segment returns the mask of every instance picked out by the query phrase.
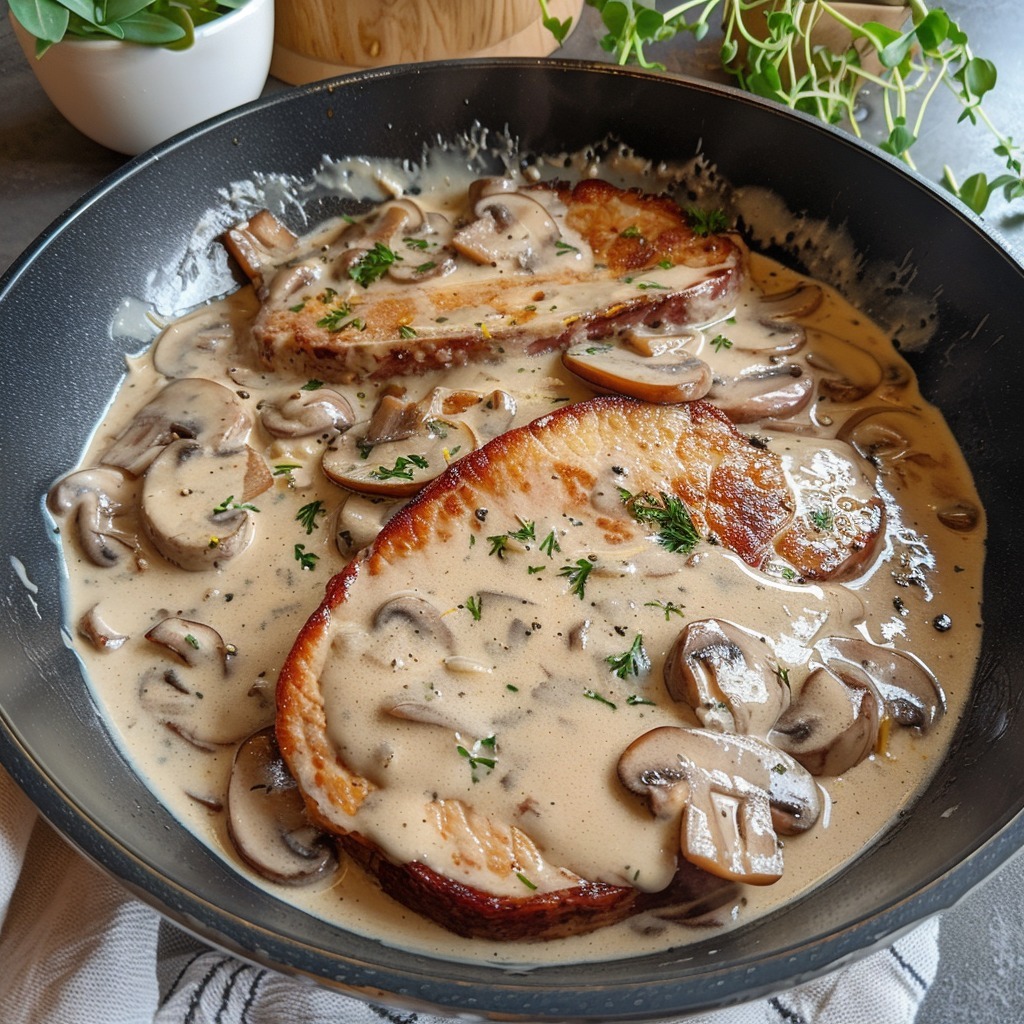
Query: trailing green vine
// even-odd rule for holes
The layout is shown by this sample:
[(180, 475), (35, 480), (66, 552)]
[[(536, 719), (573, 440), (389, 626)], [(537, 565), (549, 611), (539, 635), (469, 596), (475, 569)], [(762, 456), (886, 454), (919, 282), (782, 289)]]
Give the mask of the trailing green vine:
[[(856, 136), (862, 135), (854, 112), (860, 87), (870, 82), (879, 91), (887, 134), (880, 147), (915, 168), (912, 150), (920, 135), (929, 105), (939, 89), (951, 90), (961, 108), (959, 120), (982, 126), (993, 139), (992, 151), (1004, 167), (995, 177), (978, 171), (959, 183), (948, 166), (943, 169), (942, 183), (976, 213), (983, 213), (993, 195), (1001, 194), (1007, 202), (1024, 199), (1021, 149), (989, 119), (982, 102), (997, 82), (996, 65), (973, 54), (966, 33), (943, 9), (929, 9), (922, 0), (908, 0), (909, 26), (901, 32), (878, 22), (855, 23), (827, 0), (684, 0), (659, 11), (654, 0), (585, 0), (599, 12), (606, 32), (601, 45), (621, 65), (632, 63), (651, 70), (665, 69), (646, 55), (645, 47), (689, 31), (698, 41), (707, 35), (713, 23), (722, 25), (721, 63), (743, 89), (816, 117), (829, 124), (844, 124)], [(831, 19), (847, 30), (853, 44), (841, 54), (812, 43), (811, 32), (821, 19)], [(559, 42), (565, 39), (573, 24), (551, 16), (547, 0), (539, 0), (545, 25)], [(875, 57), (882, 70), (873, 71), (869, 57)]]

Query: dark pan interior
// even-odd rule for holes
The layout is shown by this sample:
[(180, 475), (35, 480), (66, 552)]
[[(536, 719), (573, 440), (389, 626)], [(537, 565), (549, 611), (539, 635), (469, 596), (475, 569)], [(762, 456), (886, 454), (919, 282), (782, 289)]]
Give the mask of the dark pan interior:
[[(281, 93), (189, 133), (131, 163), (50, 228), (0, 282), (4, 483), (0, 495), (5, 574), (0, 632), (5, 653), (0, 690), (0, 758), (58, 829), (145, 899), (203, 937), (248, 956), (396, 1003), (520, 1019), (651, 1019), (758, 996), (862, 954), (959, 898), (1019, 848), (1024, 831), (1024, 722), (1020, 713), (1024, 636), (1020, 597), (1021, 545), (1014, 542), (1022, 468), (1019, 338), (1024, 324), (1024, 271), (975, 220), (916, 177), (840, 133), (730, 90), (602, 66), (548, 61), (489, 62), (397, 68)], [(262, 171), (308, 177), (326, 154), (417, 158), (424, 144), (468, 130), (474, 122), (517, 136), (526, 150), (571, 151), (612, 133), (647, 157), (685, 160), (701, 149), (734, 185), (770, 187), (792, 210), (843, 228), (868, 265), (914, 265), (911, 292), (934, 302), (937, 326), (932, 344), (912, 357), (927, 396), (943, 408), (972, 466), (990, 521), (983, 657), (968, 715), (930, 788), (898, 828), (827, 886), (784, 912), (678, 952), (601, 965), (563, 966), (514, 974), (409, 955), (326, 926), (256, 890), (177, 827), (126, 765), (104, 730), (61, 630), (61, 572), (41, 500), (50, 482), (73, 463), (121, 373), (125, 342), (109, 329), (121, 299), (144, 294), (150, 269), (177, 265), (193, 228), (229, 184)], [(870, 313), (885, 319), (884, 289)]]

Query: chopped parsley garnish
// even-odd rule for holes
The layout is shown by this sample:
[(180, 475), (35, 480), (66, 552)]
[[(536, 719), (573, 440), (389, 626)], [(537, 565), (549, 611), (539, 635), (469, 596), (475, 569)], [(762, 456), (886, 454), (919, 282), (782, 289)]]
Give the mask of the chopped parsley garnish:
[(633, 694), (626, 697), (626, 704), (632, 706), (646, 705), (651, 706), (655, 706), (655, 702), (649, 699), (643, 697), (637, 694)]
[(560, 552), (560, 547), (554, 529), (540, 542), (539, 546), (541, 551), (551, 557), (556, 552)]
[(517, 872), (516, 876), (524, 886), (531, 890), (537, 890), (537, 885), (530, 880), (523, 872)]
[(634, 224), (627, 227), (620, 232), (620, 236), (626, 238), (643, 238), (642, 234), (638, 226)]
[(607, 706), (612, 709), (617, 709), (617, 705), (613, 702), (596, 691), (592, 689), (585, 689), (582, 694), (589, 699), (594, 700)]
[(683, 609), (672, 601), (665, 602), (658, 600), (645, 602), (645, 607), (656, 607), (662, 610), (665, 616), (665, 620), (669, 621), (672, 614), (676, 614), (683, 618)]
[(637, 282), (637, 288), (644, 290), (660, 289), (667, 290), (669, 286), (658, 282), (648, 281)]
[(535, 525), (533, 521), (523, 521), (521, 528), (515, 531), (510, 531), (508, 535), (511, 538), (523, 542), (535, 540)]
[(834, 513), (831, 507), (827, 506), (823, 506), (810, 512), (810, 519), (816, 529), (824, 532), (831, 531), (835, 525), (835, 520)]
[(488, 555), (495, 555), (499, 558), (504, 558), (509, 539), (507, 534), (502, 534), (498, 535), (492, 535), (487, 538), (491, 546)]
[(286, 475), (297, 469), (301, 468), (300, 464), (290, 463), (276, 464), (273, 470), (273, 475), (276, 476)]
[(702, 237), (726, 230), (729, 225), (728, 219), (723, 209), (704, 210), (694, 207), (687, 209), (687, 217), (691, 227), (697, 235)]
[(313, 570), (320, 557), (314, 553), (306, 552), (304, 544), (298, 543), (294, 545), (294, 557), (300, 564), (301, 570)]
[(374, 246), (353, 263), (348, 272), (350, 277), (364, 288), (381, 278), (396, 261), (401, 261), (402, 257), (378, 241)]
[(200, 650), (200, 641), (192, 634), (190, 633), (185, 635), (184, 640), (189, 646), (196, 650)]
[(429, 464), (427, 459), (420, 455), (412, 454), (398, 457), (393, 467), (379, 466), (376, 470), (372, 470), (369, 475), (380, 480), (396, 479), (413, 481), (413, 467), (420, 468), (427, 468)]
[(307, 391), (309, 392), (318, 390), (324, 386), (324, 382), (315, 378), (309, 380), (301, 386), (300, 390)]
[(475, 621), (480, 621), (482, 613), (482, 598), (478, 595), (472, 595), (466, 599), (465, 604), (466, 609), (470, 612)]
[(399, 328), (399, 336), (404, 339), (411, 339), (417, 337), (417, 333), (415, 329), (408, 325), (401, 325)]
[(426, 239), (410, 237), (404, 237), (403, 241), (407, 248), (421, 250), (426, 250), (428, 247), (428, 243)]
[(418, 265), (414, 270), (418, 274), (425, 274), (436, 268), (436, 262), (432, 261), (428, 261)]
[(710, 341), (710, 345), (714, 348), (717, 353), (733, 347), (733, 342), (723, 334), (719, 333)]
[(584, 600), (587, 578), (595, 566), (593, 562), (585, 558), (580, 558), (575, 563), (562, 566), (558, 575), (568, 578), (570, 585), (570, 592)]
[(497, 758), (493, 755), (496, 751), (496, 738), (493, 734), (474, 743), (471, 751), (461, 744), (456, 746), (456, 750), (459, 756), (467, 760), (472, 772), (472, 780), (475, 784), (479, 780), (477, 774), (477, 768), (483, 768), (490, 772), (496, 767)]
[(295, 518), (305, 528), (307, 535), (311, 534), (318, 526), (317, 517), (325, 515), (326, 511), (321, 500), (316, 500), (301, 507), (298, 512)]
[[(322, 327), (333, 333), (341, 332), (347, 325), (346, 320), (351, 314), (351, 309), (347, 304), (332, 310), (316, 322), (317, 326)], [(303, 390), (310, 390), (310, 389), (303, 385)]]
[(215, 515), (224, 513), (231, 510), (245, 510), (259, 513), (259, 509), (250, 503), (239, 503), (235, 501), (233, 495), (230, 495), (214, 508), (213, 513)]
[(634, 639), (629, 649), (621, 654), (609, 656), (605, 659), (613, 673), (621, 679), (625, 679), (628, 675), (638, 676), (650, 668), (650, 659), (643, 645), (643, 635), (638, 633)]
[(554, 246), (556, 250), (556, 255), (560, 256), (569, 253), (579, 253), (579, 249), (577, 247), (565, 242), (561, 240), (556, 240)]
[(700, 537), (682, 500), (675, 496), (662, 492), (659, 499), (649, 494), (633, 495), (623, 488), (619, 488), (620, 496), (637, 522), (654, 524), (658, 529), (658, 541), (670, 551), (689, 554), (700, 541)]

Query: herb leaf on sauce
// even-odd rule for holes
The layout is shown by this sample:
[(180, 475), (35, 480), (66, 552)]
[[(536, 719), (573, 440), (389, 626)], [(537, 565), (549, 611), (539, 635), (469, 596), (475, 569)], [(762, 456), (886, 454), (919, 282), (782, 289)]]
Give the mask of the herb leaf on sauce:
[(364, 288), (381, 278), (395, 261), (401, 261), (402, 257), (379, 241), (374, 246), (356, 261), (352, 265), (349, 269), (349, 276)]
[(307, 535), (311, 534), (318, 526), (317, 517), (325, 515), (326, 511), (321, 500), (316, 500), (301, 507), (298, 512), (295, 518), (305, 529)]
[(637, 522), (654, 524), (658, 529), (657, 540), (670, 551), (688, 554), (694, 549), (701, 539), (682, 500), (676, 496), (661, 492), (660, 499), (648, 494), (634, 495), (623, 488), (619, 488), (620, 496)]
[(580, 558), (573, 564), (564, 565), (559, 571), (559, 575), (568, 579), (570, 584), (570, 592), (574, 594), (583, 600), (585, 595), (585, 589), (588, 576), (595, 566), (591, 560), (584, 558)]
[(620, 654), (609, 656), (605, 659), (611, 669), (620, 679), (624, 679), (631, 675), (638, 676), (650, 669), (650, 659), (644, 647), (642, 634), (637, 633), (629, 649)]

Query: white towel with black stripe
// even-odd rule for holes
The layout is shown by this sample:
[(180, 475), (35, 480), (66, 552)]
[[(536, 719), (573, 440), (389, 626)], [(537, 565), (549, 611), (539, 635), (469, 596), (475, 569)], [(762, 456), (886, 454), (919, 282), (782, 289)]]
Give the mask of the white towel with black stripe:
[[(6, 773), (0, 768), (0, 1023), (5, 1024), (454, 1024), (456, 1019), (391, 1009), (256, 966), (203, 946), (125, 892), (116, 882), (77, 854), (45, 823)], [(761, 1001), (686, 1018), (688, 1024), (912, 1024), (938, 968), (938, 920), (933, 918), (885, 949), (823, 977)]]

